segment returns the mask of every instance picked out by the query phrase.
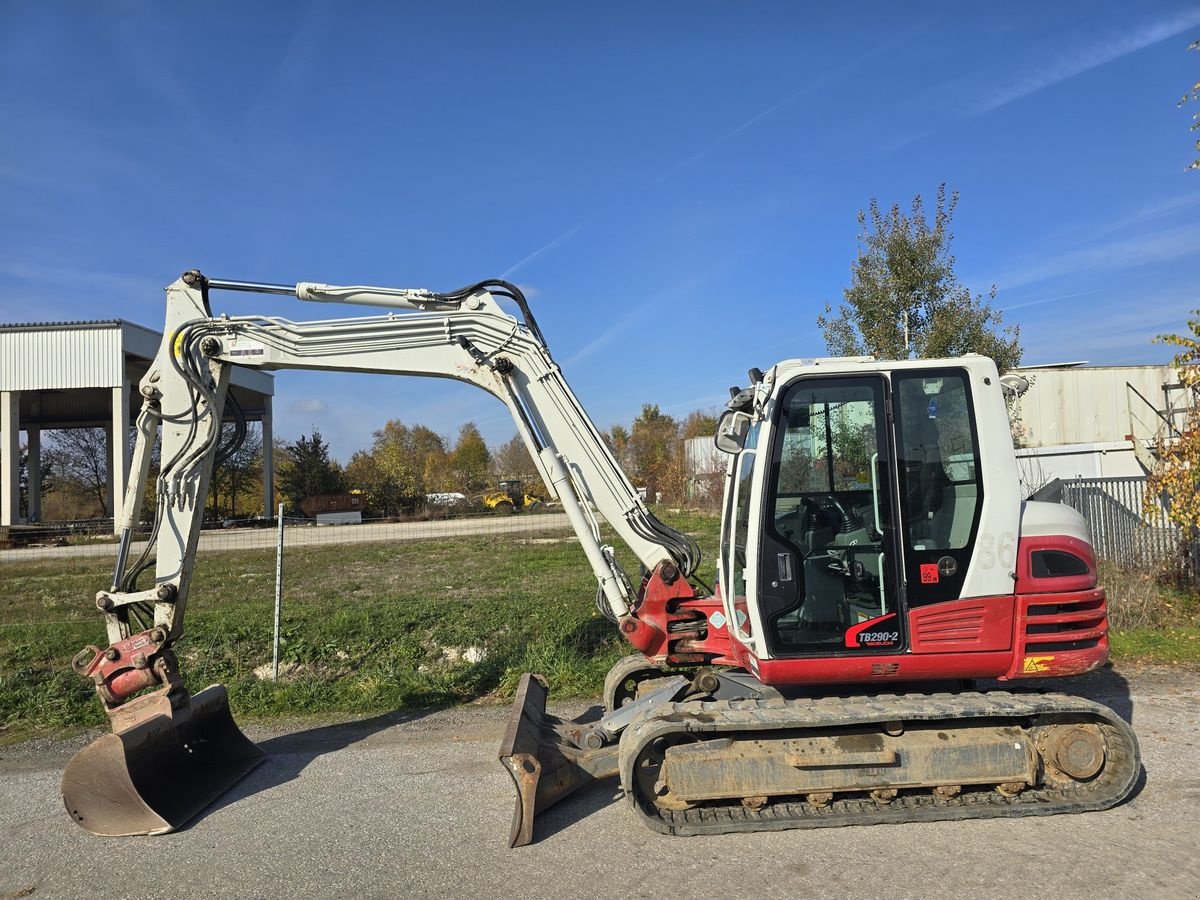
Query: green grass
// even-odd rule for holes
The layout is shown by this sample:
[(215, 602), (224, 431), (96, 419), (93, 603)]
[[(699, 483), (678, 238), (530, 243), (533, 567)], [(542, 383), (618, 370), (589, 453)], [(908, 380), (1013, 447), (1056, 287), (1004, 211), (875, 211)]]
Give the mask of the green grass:
[(1191, 668), (1200, 666), (1200, 626), (1178, 626), (1161, 628), (1141, 628), (1123, 631), (1114, 631), (1111, 636), (1112, 651), (1114, 659), (1150, 664), (1171, 665), (1182, 665)]
[[(273, 549), (199, 554), (192, 585), (184, 635), (176, 647), (187, 686), (194, 691), (215, 682), (227, 685), (237, 717), (378, 712), (397, 708), (435, 706), (511, 695), (522, 671), (544, 673), (558, 698), (597, 695), (609, 667), (629, 650), (610, 623), (594, 610), (596, 583), (575, 538), (551, 533), (540, 538), (516, 534), (457, 539), (296, 547), (286, 554), (280, 681), (261, 680), (254, 670), (270, 663), (275, 561)], [(101, 724), (105, 718), (90, 684), (70, 671), (70, 658), (86, 644), (106, 645), (103, 622), (91, 599), (109, 583), (111, 561), (107, 556), (3, 563), (0, 599), (0, 739)], [(719, 525), (712, 517), (674, 516), (671, 523), (694, 534), (707, 552), (702, 577), (710, 581)], [(452, 660), (467, 647), (483, 649), (486, 658), (475, 664)], [(621, 563), (636, 576), (637, 562), (625, 554)]]
[[(258, 678), (254, 669), (270, 663), (275, 562), (273, 549), (200, 554), (197, 562), (185, 632), (176, 649), (190, 690), (224, 682), (238, 718), (315, 714), (366, 714), (407, 707), (426, 707), (510, 696), (522, 671), (545, 674), (557, 699), (597, 695), (609, 666), (629, 650), (609, 622), (594, 611), (595, 581), (574, 538), (551, 533), (540, 537), (518, 534), (380, 544), (347, 544), (292, 548), (285, 558), (282, 666), (285, 676), (278, 682)], [(86, 644), (106, 645), (103, 624), (91, 598), (109, 583), (111, 558), (101, 557), (2, 563), (0, 576), (0, 741), (105, 723), (90, 684), (70, 671), (70, 658)], [(1114, 660), (1200, 666), (1200, 597), (1142, 574), (1104, 571), (1104, 581), (1112, 603)], [(716, 518), (689, 514), (668, 517), (672, 524), (698, 537), (706, 555), (699, 577), (711, 585), (718, 530)], [(453, 662), (450, 656), (472, 646), (487, 651), (480, 663)], [(637, 561), (619, 553), (622, 564), (634, 576)]]

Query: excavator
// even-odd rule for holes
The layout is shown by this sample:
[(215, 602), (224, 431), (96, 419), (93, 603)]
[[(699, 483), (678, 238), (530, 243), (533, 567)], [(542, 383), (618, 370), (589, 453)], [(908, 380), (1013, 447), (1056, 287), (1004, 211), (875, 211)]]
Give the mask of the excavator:
[[(483, 281), (452, 292), (304, 283), (285, 285), (211, 279), (192, 269), (167, 287), (164, 339), (140, 387), (142, 400), (111, 585), (95, 595), (110, 643), (82, 649), (71, 665), (93, 684), (113, 728), (72, 758), (61, 781), (66, 810), (79, 825), (97, 835), (161, 834), (183, 826), (264, 759), (262, 751), (236, 726), (222, 685), (188, 693), (174, 648), (182, 634), (209, 477), (222, 453), (222, 421), (242, 421), (228, 389), (231, 367), (352, 371), (449, 378), (478, 386), (505, 404), (549, 491), (560, 503), (597, 578), (597, 606), (633, 650), (608, 673), (600, 718), (570, 722), (547, 713), (547, 684), (538, 674), (523, 674), (498, 755), (517, 792), (509, 846), (532, 842), (536, 814), (589, 782), (616, 776), (635, 816), (658, 832), (677, 835), (1085, 812), (1113, 807), (1131, 793), (1141, 768), (1132, 728), (1104, 705), (1064, 694), (976, 689), (976, 680), (1008, 681), (1077, 675), (1103, 665), (1109, 653), (1106, 605), (1086, 524), (1072, 508), (1021, 498), (1001, 376), (985, 356), (889, 361), (867, 357), (783, 361), (732, 389), (713, 439), (728, 459), (716, 581), (702, 585), (695, 539), (660, 521), (643, 502), (564, 378), (520, 289), (502, 280)], [(383, 315), (301, 322), (265, 315), (213, 315), (209, 298), (221, 290), (384, 308)], [(135, 560), (133, 538), (150, 479), (151, 449), (162, 432), (153, 528)], [(641, 563), (638, 575), (624, 571), (600, 526), (606, 522)]]

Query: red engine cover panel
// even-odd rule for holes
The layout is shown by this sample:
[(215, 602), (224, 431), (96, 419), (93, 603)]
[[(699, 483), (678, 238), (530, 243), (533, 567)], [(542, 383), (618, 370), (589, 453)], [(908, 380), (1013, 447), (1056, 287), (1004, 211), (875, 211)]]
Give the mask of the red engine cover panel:
[(1015, 599), (1011, 596), (975, 598), (917, 608), (909, 612), (910, 645), (914, 653), (950, 653), (1007, 650), (1012, 646)]

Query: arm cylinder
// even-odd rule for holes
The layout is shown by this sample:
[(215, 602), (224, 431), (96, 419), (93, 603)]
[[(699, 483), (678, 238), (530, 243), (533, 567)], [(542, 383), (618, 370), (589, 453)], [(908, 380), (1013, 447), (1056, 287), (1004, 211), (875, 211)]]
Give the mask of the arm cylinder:
[(562, 461), (552, 449), (546, 448), (540, 455), (562, 502), (563, 509), (580, 541), (586, 556), (596, 574), (614, 617), (620, 618), (629, 614), (628, 601), (620, 581), (613, 572), (610, 564), (594, 534), (582, 508), (582, 503), (587, 502), (576, 494), (569, 475)]

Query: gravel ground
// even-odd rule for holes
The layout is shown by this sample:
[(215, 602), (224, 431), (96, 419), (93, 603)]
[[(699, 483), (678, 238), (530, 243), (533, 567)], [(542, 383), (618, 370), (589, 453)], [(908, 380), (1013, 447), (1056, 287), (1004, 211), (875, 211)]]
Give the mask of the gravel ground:
[(1061, 686), (1107, 704), (1132, 722), (1141, 743), (1146, 779), (1133, 798), (1115, 809), (1099, 813), (1041, 818), (845, 828), (696, 838), (668, 838), (647, 830), (616, 795), (615, 783), (602, 783), (570, 798), (538, 817), (535, 845), (511, 851), (506, 846), (513, 790), (495, 755), (508, 710), (489, 706), (395, 713), (350, 723), (292, 722), (246, 729), (270, 754), (268, 761), (182, 832), (155, 838), (99, 839), (74, 826), (63, 810), (57, 789), (62, 768), (87, 738), (39, 740), (0, 749), (0, 897), (396, 897), (589, 897), (728, 896), (789, 897), (818, 894), (915, 898), (1019, 896), (1088, 897), (1200, 897), (1200, 857), (1196, 854), (1200, 809), (1200, 673), (1148, 668), (1119, 674), (1109, 669)]

